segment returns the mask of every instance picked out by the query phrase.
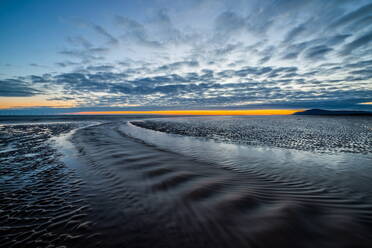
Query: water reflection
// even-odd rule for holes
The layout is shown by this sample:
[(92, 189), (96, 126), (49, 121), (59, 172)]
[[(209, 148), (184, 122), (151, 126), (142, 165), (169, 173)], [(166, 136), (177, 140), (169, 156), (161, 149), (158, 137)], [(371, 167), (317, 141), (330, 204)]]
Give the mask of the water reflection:
[(321, 153), (279, 148), (230, 144), (212, 141), (205, 138), (198, 138), (160, 132), (142, 128), (134, 125), (129, 122), (119, 128), (126, 134), (166, 150), (189, 156), (202, 161), (225, 167), (243, 173), (249, 171), (259, 172), (269, 176), (275, 175), (283, 179), (293, 180), (295, 178), (308, 181), (315, 184), (325, 185), (329, 187), (352, 191), (356, 190), (360, 190), (364, 193), (372, 194), (372, 188), (366, 187), (372, 179), (372, 157), (367, 154), (341, 153)]

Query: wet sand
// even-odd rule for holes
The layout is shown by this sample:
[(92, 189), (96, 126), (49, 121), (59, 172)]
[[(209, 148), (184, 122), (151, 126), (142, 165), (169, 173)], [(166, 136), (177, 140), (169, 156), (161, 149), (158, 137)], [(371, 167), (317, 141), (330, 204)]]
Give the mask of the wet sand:
[(105, 236), (106, 246), (115, 247), (125, 243), (124, 247), (309, 247), (369, 247), (372, 243), (371, 228), (372, 218), (371, 205), (354, 199), (346, 199), (338, 193), (317, 188), (302, 182), (279, 182), (255, 173), (242, 173), (217, 167), (212, 164), (203, 163), (175, 153), (171, 153), (131, 138), (122, 133), (118, 124), (108, 124), (80, 130), (74, 137), (74, 141), (94, 169), (98, 189), (105, 185), (104, 200), (99, 195), (93, 202), (93, 209), (97, 209), (96, 217), (99, 228)]
[(1, 126), (0, 179), (0, 241), (1, 247), (60, 247), (83, 246), (85, 242), (94, 242), (93, 236), (94, 230), (90, 229), (92, 223), (86, 217), (90, 208), (80, 190), (81, 185), (85, 183), (71, 170), (59, 161), (60, 154), (48, 141), (51, 137), (68, 132), (77, 126), (72, 124), (42, 124), (30, 125), (21, 125)]
[(135, 121), (131, 121), (132, 124), (145, 128), (162, 132), (195, 137), (202, 137), (219, 142), (240, 144), (258, 146), (265, 146), (314, 152), (319, 153), (372, 153), (372, 117), (366, 116), (362, 117), (354, 116), (338, 116), (334, 117), (330, 116), (278, 116), (268, 117), (253, 116), (249, 117), (219, 117), (221, 118), (210, 117), (186, 118), (188, 117), (154, 119)]
[[(204, 162), (145, 143), (124, 133), (121, 128), (125, 123), (116, 121), (109, 123), (82, 128), (72, 134), (71, 140), (74, 145), (74, 166), (62, 159), (54, 146), (45, 141), (53, 135), (68, 132), (73, 126), (37, 126), (32, 130), (19, 126), (4, 130), (10, 136), (5, 140), (8, 144), (1, 154), (1, 189), (1, 200), (0, 241), (8, 247), (56, 247), (60, 246), (73, 247), (327, 247), (372, 247), (372, 204), (362, 197), (347, 198), (340, 192), (301, 181), (286, 181), (254, 171), (235, 171)], [(21, 133), (17, 141), (12, 143), (17, 132)], [(38, 157), (27, 159), (34, 152)]]

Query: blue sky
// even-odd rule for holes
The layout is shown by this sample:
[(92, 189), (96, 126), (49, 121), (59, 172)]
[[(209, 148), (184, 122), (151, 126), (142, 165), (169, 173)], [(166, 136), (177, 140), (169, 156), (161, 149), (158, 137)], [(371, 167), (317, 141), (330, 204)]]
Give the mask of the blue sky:
[(56, 113), (86, 110), (165, 109), (235, 108), (297, 108), (360, 109), (371, 110), (371, 104), (359, 104), (372, 101), (372, 1), (354, 0), (277, 0), (257, 1), (197, 0), (113, 1), (1, 0), (0, 5), (0, 29), (2, 34), (0, 46), (0, 104), (12, 108), (0, 110), (0, 114), (25, 113)]

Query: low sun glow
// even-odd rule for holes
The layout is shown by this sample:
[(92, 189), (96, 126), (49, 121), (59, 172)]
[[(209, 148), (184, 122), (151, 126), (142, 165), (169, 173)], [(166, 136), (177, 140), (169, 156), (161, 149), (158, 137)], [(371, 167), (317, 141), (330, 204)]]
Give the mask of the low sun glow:
[(74, 107), (75, 105), (73, 101), (52, 100), (48, 100), (47, 97), (41, 96), (34, 96), (32, 97), (0, 97), (0, 109), (21, 108), (47, 107), (54, 108)]
[(131, 115), (135, 114), (162, 115), (225, 115), (229, 116), (234, 115), (290, 115), (296, 112), (303, 111), (299, 109), (295, 110), (291, 109), (261, 109), (259, 110), (170, 110), (148, 111), (103, 111), (83, 112), (71, 113), (78, 115)]

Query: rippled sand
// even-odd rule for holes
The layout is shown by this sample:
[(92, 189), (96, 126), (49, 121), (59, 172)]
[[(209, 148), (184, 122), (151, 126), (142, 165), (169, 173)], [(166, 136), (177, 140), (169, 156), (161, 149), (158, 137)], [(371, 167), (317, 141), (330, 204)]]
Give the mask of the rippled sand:
[(67, 132), (77, 126), (70, 124), (36, 124), (34, 125), (8, 125), (0, 127), (0, 138), (1, 142), (0, 161), (0, 241), (1, 247), (58, 247), (83, 246), (85, 241), (94, 242), (93, 236), (94, 232), (91, 228), (91, 223), (87, 217), (89, 208), (84, 196), (80, 194), (79, 190), (83, 182), (75, 173), (58, 160), (60, 155), (48, 140), (53, 136)]
[(221, 118), (211, 117), (189, 118), (171, 118), (155, 119), (143, 121), (132, 121), (132, 123), (138, 126), (158, 131), (183, 135), (198, 137), (203, 137), (221, 142), (277, 147), (319, 152), (340, 152), (363, 153), (372, 153), (372, 117), (353, 117), (301, 116), (250, 117), (233, 117)]
[(7, 247), (56, 247), (60, 246), (73, 247), (335, 247), (372, 247), (372, 207), (371, 196), (364, 192), (347, 193), (334, 187), (325, 187), (304, 179), (292, 179), (278, 176), (276, 172), (259, 168), (256, 161), (246, 161), (247, 167), (243, 170), (235, 170), (219, 166), (211, 158), (209, 162), (151, 144), (125, 131), (126, 122), (113, 122), (77, 129), (71, 137), (73, 152), (69, 153), (46, 141), (54, 135), (65, 133), (77, 127), (73, 124), (56, 124), (28, 126), (1, 126), (1, 182), (0, 195), (5, 201), (1, 200), (0, 241)]

